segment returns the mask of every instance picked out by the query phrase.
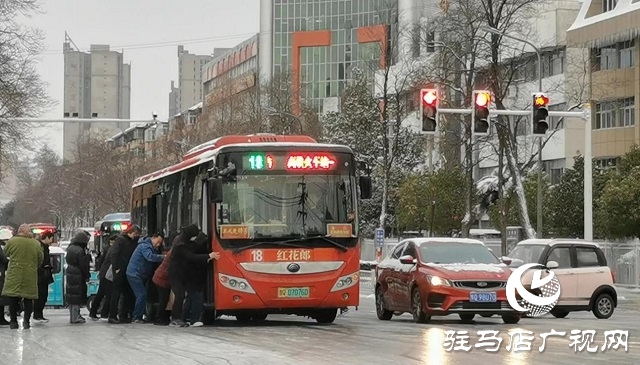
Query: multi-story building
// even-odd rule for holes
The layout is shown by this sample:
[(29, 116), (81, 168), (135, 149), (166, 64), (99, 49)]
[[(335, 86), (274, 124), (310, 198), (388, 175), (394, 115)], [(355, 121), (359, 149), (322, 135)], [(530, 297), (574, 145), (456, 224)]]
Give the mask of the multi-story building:
[(210, 55), (200, 55), (192, 54), (185, 50), (183, 45), (178, 45), (178, 86), (176, 91), (173, 80), (170, 96), (170, 118), (184, 110), (189, 108), (198, 103), (202, 102), (203, 98), (202, 80), (204, 65), (214, 58)]
[(217, 56), (210, 62), (205, 65), (203, 73), (203, 80), (204, 100), (202, 108), (211, 114), (218, 115), (229, 111), (238, 103), (242, 103), (242, 97), (259, 85), (260, 81), (258, 65), (258, 34), (221, 53), (214, 51)]
[(180, 112), (179, 108), (180, 96), (179, 88), (175, 86), (175, 81), (171, 81), (171, 87), (169, 95), (169, 112), (168, 117), (170, 118), (174, 116)]
[(140, 158), (154, 157), (154, 149), (159, 141), (164, 139), (162, 138), (168, 134), (168, 123), (155, 120), (148, 123), (135, 125), (121, 131), (107, 140), (111, 148), (123, 153), (127, 152), (132, 154), (133, 157)]
[(76, 143), (80, 137), (99, 138), (105, 138), (119, 129), (125, 129), (129, 127), (129, 122), (98, 122), (94, 123), (80, 122), (74, 122), (72, 118), (130, 119), (131, 73), (131, 65), (123, 63), (123, 54), (109, 49), (109, 45), (91, 45), (88, 53), (79, 50), (68, 36), (63, 44), (64, 54), (64, 104), (63, 116), (71, 119), (63, 125), (64, 146), (63, 151), (63, 159), (72, 160)]
[(347, 81), (351, 79), (354, 68), (359, 66), (364, 70), (374, 71), (377, 66), (385, 62), (389, 42), (398, 33), (398, 24), (393, 20), (404, 12), (412, 12), (416, 6), (413, 0), (399, 0), (395, 1), (383, 0), (358, 1), (354, 0), (301, 0), (294, 3), (280, 0), (261, 0), (260, 41), (259, 67), (261, 76), (269, 77), (282, 73), (291, 72), (293, 99), (293, 113), (300, 114), (301, 103), (320, 111), (326, 98), (337, 98), (344, 91)]
[(568, 42), (577, 47), (588, 47), (590, 54), (586, 75), (589, 83), (592, 104), (592, 150), (594, 158), (603, 166), (615, 166), (621, 156), (627, 152), (633, 144), (640, 143), (640, 124), (637, 119), (640, 114), (637, 101), (640, 97), (640, 66), (638, 65), (640, 44), (640, 3), (636, 0), (584, 0), (576, 20), (568, 31), (567, 38)]

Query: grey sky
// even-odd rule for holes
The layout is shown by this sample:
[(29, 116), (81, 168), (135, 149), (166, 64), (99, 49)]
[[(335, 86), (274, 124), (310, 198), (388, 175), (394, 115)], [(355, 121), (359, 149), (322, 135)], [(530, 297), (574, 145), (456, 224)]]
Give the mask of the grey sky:
[[(110, 44), (112, 50), (124, 51), (124, 60), (132, 65), (131, 119), (148, 119), (154, 110), (162, 120), (166, 120), (168, 111), (168, 96), (171, 80), (177, 80), (177, 44), (183, 44), (190, 53), (210, 54), (215, 47), (231, 47), (259, 31), (259, 0), (181, 0), (177, 1), (119, 0), (100, 1), (94, 0), (41, 0), (44, 14), (36, 15), (32, 20), (33, 25), (41, 29), (46, 34), (45, 49), (39, 69), (42, 79), (49, 84), (49, 93), (59, 104), (43, 117), (62, 118), (63, 76), (63, 59), (62, 48), (65, 30), (81, 50), (88, 50), (91, 44)], [(37, 135), (47, 137), (51, 146), (61, 154), (62, 148), (62, 125), (38, 129)]]

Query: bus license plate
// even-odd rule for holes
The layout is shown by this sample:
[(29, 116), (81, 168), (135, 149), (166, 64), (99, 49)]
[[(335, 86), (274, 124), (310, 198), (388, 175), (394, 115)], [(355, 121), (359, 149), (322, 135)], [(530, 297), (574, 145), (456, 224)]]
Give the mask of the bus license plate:
[(497, 296), (496, 292), (474, 292), (470, 293), (470, 302), (497, 302)]
[(282, 288), (278, 288), (278, 298), (308, 298), (310, 293), (310, 291), (308, 287), (289, 288), (284, 288), (280, 287)]

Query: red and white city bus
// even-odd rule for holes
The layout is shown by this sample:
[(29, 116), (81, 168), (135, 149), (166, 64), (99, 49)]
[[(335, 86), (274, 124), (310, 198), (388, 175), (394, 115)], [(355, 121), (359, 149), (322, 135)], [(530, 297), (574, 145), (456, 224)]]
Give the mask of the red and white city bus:
[(290, 314), (310, 317), (321, 323), (334, 322), (338, 309), (359, 305), (359, 267), (360, 251), (357, 220), (358, 189), (363, 200), (371, 197), (371, 179), (366, 176), (356, 177), (357, 167), (367, 167), (356, 163), (352, 150), (347, 146), (322, 144), (307, 136), (259, 134), (221, 137), (194, 148), (185, 155), (182, 162), (136, 179), (132, 188), (132, 221), (151, 232), (162, 230), (170, 237), (175, 236), (180, 227), (195, 223), (209, 236), (212, 250), (221, 253), (221, 258), (210, 267), (205, 290), (205, 323), (223, 315), (235, 316), (239, 321), (262, 320), (269, 314)]

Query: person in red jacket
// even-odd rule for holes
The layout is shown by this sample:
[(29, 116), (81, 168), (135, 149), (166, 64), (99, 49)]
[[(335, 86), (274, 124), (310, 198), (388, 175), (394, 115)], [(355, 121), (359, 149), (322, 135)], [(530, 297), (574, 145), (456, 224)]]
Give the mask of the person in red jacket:
[[(156, 270), (152, 278), (153, 282), (156, 286), (158, 294), (158, 317), (154, 324), (157, 325), (168, 326), (170, 323), (170, 319), (171, 311), (166, 309), (171, 295), (171, 285), (169, 280), (168, 271), (169, 264), (171, 257), (171, 250), (165, 253), (165, 258), (161, 264)], [(174, 238), (174, 244), (177, 243), (178, 237)]]

